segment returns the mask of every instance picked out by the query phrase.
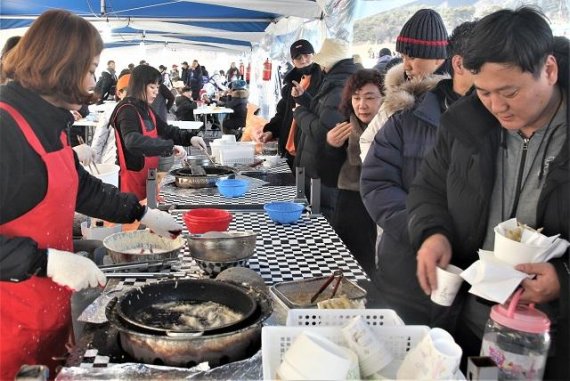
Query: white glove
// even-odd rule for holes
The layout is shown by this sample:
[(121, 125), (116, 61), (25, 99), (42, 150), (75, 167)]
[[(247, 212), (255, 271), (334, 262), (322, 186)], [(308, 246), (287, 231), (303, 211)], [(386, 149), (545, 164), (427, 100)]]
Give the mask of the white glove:
[(173, 153), (175, 158), (179, 160), (183, 160), (187, 155), (186, 149), (183, 147), (178, 145), (174, 145), (173, 148)]
[(191, 138), (191, 145), (200, 149), (205, 150), (207, 149), (207, 146), (203, 138), (198, 136), (195, 136)]
[(147, 208), (146, 212), (140, 221), (141, 223), (145, 225), (155, 233), (161, 236), (165, 237), (169, 237), (173, 239), (177, 237), (182, 231), (183, 227), (175, 221), (175, 220), (169, 213), (165, 212), (155, 209)]
[(93, 261), (80, 255), (69, 252), (52, 249), (48, 249), (47, 274), (54, 282), (62, 286), (66, 286), (75, 291), (91, 287), (104, 286), (106, 282), (106, 277)]
[(80, 162), (84, 165), (88, 165), (94, 162), (96, 156), (95, 151), (93, 148), (86, 144), (83, 144), (73, 147), (73, 149), (76, 153)]

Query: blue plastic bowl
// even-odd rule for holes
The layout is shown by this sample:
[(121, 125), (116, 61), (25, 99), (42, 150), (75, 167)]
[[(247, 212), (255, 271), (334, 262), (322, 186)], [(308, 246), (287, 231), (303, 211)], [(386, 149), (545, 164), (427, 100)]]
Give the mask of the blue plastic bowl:
[(294, 223), (300, 218), (304, 208), (303, 204), (291, 202), (272, 202), (264, 205), (264, 209), (268, 215), (270, 219), (277, 223), (284, 224), (289, 224)]
[(249, 183), (247, 180), (241, 179), (221, 179), (216, 182), (216, 186), (217, 186), (220, 193), (223, 197), (230, 197), (228, 198), (236, 197), (244, 196), (248, 189)]

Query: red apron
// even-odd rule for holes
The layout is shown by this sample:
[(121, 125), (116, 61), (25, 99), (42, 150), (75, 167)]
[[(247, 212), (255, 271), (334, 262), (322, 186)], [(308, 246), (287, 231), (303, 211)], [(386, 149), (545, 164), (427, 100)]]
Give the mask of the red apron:
[[(50, 377), (55, 376), (55, 366), (61, 365), (52, 359), (53, 356), (61, 356), (66, 353), (65, 345), (70, 335), (72, 327), (71, 320), (70, 299), (72, 291), (68, 288), (59, 286), (49, 278), (33, 276), (29, 279), (18, 283), (6, 281), (0, 282), (0, 360), (0, 380), (12, 380), (22, 364), (42, 364), (50, 366)], [(63, 150), (47, 153), (29, 125), (19, 112), (9, 105), (0, 102), (0, 107), (8, 112), (16, 122), (30, 145), (42, 159), (46, 167), (48, 179), (46, 195), (43, 200), (32, 209), (14, 220), (0, 226), (0, 234), (10, 237), (29, 237), (35, 240), (41, 249), (51, 248), (73, 252), (72, 228), (78, 187), (78, 179), (72, 148), (67, 144), (65, 133), (62, 133)]]
[[(142, 169), (138, 171), (135, 171), (127, 169), (126, 160), (124, 153), (122, 141), (117, 129), (115, 129), (118, 153), (118, 156), (120, 168), (120, 188), (121, 192), (130, 192), (135, 194), (139, 201), (146, 198), (146, 182), (148, 175), (148, 170), (152, 168), (158, 168), (159, 160), (158, 156), (149, 157), (147, 156), (144, 157), (144, 165)], [(141, 133), (145, 136), (156, 138), (158, 137), (156, 126), (156, 119), (153, 113), (149, 112), (154, 128), (148, 132), (145, 126), (144, 121), (137, 110), (137, 114), (139, 118)], [(120, 108), (128, 106), (124, 105)]]

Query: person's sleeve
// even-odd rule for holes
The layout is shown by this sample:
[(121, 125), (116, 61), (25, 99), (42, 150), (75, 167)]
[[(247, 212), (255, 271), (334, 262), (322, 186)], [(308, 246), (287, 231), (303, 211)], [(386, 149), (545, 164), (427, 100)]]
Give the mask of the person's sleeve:
[(88, 105), (84, 104), (86, 105), (82, 105), (80, 109), (78, 111), (80, 115), (84, 118), (88, 116), (90, 113), (88, 106)]
[(382, 126), (384, 122), (383, 118), (378, 114), (372, 119), (372, 120), (362, 134), (359, 141), (360, 145), (360, 152), (361, 150), (360, 156), (363, 163), (370, 148), (374, 141), (376, 135)]
[(166, 100), (166, 106), (167, 110), (171, 109), (174, 103), (175, 99), (175, 97), (165, 84), (161, 84), (159, 87), (160, 92)]
[(0, 235), (0, 281), (10, 281), (15, 282), (25, 280), (33, 275), (42, 276), (46, 276), (47, 262), (47, 250), (43, 249), (39, 249), (37, 243), (29, 237), (9, 237), (4, 235)]
[(451, 137), (448, 129), (443, 120), (439, 130), (435, 146), (426, 156), (410, 188), (406, 205), (408, 213), (408, 230), (412, 247), (418, 249), (426, 238), (437, 233), (445, 235), (453, 246), (453, 219), (448, 212), (446, 190), (446, 179), (450, 161), (449, 150), (449, 142)]
[(365, 159), (362, 166), (360, 187), (363, 202), (371, 218), (384, 229), (384, 234), (388, 234), (396, 240), (403, 242), (408, 242), (406, 202), (407, 194), (402, 183), (403, 173), (403, 151), (404, 145), (401, 132), (402, 120), (400, 115), (395, 115), (389, 119), (381, 130), (376, 135), (375, 142)]

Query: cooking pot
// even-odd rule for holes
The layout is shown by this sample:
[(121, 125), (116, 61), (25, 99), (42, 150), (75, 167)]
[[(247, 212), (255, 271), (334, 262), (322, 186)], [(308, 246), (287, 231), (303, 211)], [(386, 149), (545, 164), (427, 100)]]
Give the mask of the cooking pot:
[(207, 175), (193, 175), (191, 168), (181, 168), (173, 170), (169, 173), (175, 177), (175, 186), (183, 188), (197, 188), (214, 187), (217, 180), (235, 177), (235, 172), (232, 168), (220, 166), (202, 166)]
[[(135, 328), (155, 333), (170, 335), (189, 333), (220, 333), (247, 323), (257, 308), (256, 301), (239, 286), (224, 282), (205, 279), (190, 279), (186, 280), (170, 280), (131, 289), (120, 297), (117, 303), (117, 313), (121, 319)], [(225, 319), (210, 327), (198, 323), (208, 320), (206, 316), (200, 316), (200, 312), (194, 309), (188, 310), (187, 307), (193, 307), (206, 302), (215, 302), (234, 311), (238, 315), (227, 313)], [(194, 325), (203, 326), (199, 329), (193, 328), (185, 323), (186, 319), (199, 320)]]
[(263, 321), (271, 315), (272, 311), (271, 299), (263, 293), (250, 288), (242, 287), (245, 291), (255, 299), (258, 307), (256, 311), (252, 316), (248, 324), (233, 331), (216, 334), (205, 334), (201, 336), (170, 336), (143, 332), (125, 324), (116, 313), (116, 298), (107, 305), (106, 312), (107, 319), (119, 332), (119, 339), (122, 349), (137, 361), (149, 364), (190, 367), (202, 362), (207, 361), (211, 367), (222, 365), (250, 357), (259, 350), (261, 343), (261, 330)]
[(186, 244), (185, 240), (180, 236), (175, 239), (166, 238), (153, 233), (147, 230), (137, 230), (129, 232), (118, 232), (108, 236), (103, 240), (103, 244), (112, 260), (116, 264), (164, 260), (177, 259), (181, 248)]

